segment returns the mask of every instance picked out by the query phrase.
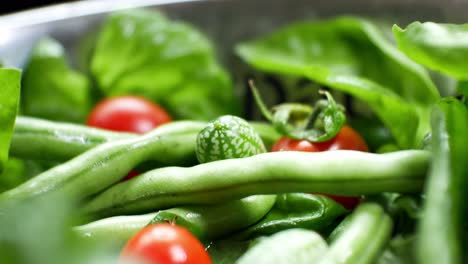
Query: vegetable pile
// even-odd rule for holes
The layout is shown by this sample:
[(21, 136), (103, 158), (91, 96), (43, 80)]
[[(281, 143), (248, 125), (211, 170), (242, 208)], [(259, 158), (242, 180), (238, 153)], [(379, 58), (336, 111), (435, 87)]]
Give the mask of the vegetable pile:
[[(343, 17), (292, 24), (260, 38), (239, 43), (234, 51), (254, 76), (271, 75), (284, 84), (306, 82), (308, 100), (270, 103), (271, 86), (254, 78), (246, 84), (263, 121), (251, 120), (229, 74), (217, 60), (214, 46), (204, 34), (190, 25), (167, 18), (159, 12), (141, 9), (116, 12), (108, 16), (96, 35), (84, 39), (79, 61), (71, 65), (68, 53), (58, 41), (47, 37), (38, 41), (24, 70), (0, 67), (0, 263), (299, 263), (455, 263), (467, 263), (468, 244), (466, 195), (468, 170), (464, 163), (468, 154), (468, 75), (465, 67), (468, 56), (468, 26), (414, 22), (404, 29), (393, 26), (396, 46), (373, 21), (357, 17)], [(456, 88), (435, 86), (432, 76), (434, 72), (456, 84)]]

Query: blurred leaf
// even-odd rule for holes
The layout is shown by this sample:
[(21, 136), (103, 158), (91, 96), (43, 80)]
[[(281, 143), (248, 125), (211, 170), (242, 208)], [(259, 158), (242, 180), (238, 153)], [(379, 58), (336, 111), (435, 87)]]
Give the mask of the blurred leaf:
[(77, 239), (71, 231), (70, 225), (75, 221), (74, 215), (73, 203), (61, 196), (48, 196), (22, 203), (8, 204), (0, 204), (0, 263), (30, 264), (41, 263), (55, 264), (62, 263), (115, 263), (116, 259), (116, 255), (114, 251), (105, 245), (100, 245), (89, 243), (85, 243)]
[(25, 165), (23, 161), (18, 159), (10, 158), (6, 164), (3, 173), (0, 174), (0, 193), (7, 190), (12, 188), (15, 187), (23, 182), (27, 179), (25, 171)]
[(468, 24), (457, 25), (453, 24), (441, 24), (430, 22), (421, 23), (415, 22), (403, 29), (396, 25), (393, 26), (393, 31), (398, 44), (398, 48), (402, 51), (409, 57), (415, 61), (427, 67), (441, 72), (461, 80), (468, 80), (468, 48)]
[(22, 91), (22, 106), (23, 114), (38, 117), (59, 121), (80, 122), (84, 121), (90, 108), (90, 100), (89, 96), (90, 84), (89, 80), (82, 74), (71, 69), (67, 63), (64, 50), (60, 43), (50, 38), (44, 38), (37, 43), (32, 53), (29, 64), (27, 65), (24, 76)]
[(0, 68), (0, 139), (0, 174), (4, 170), (8, 157), (9, 149), (14, 127), (15, 120), (17, 113), (20, 94), (20, 87), (21, 71), (17, 69)]
[(367, 103), (390, 130), (393, 136), (401, 148), (411, 148), (417, 145), (429, 129), (430, 106), (440, 97), (426, 70), (413, 62), (389, 43), (378, 29), (369, 21), (348, 16), (325, 21), (296, 23), (260, 39), (238, 45), (237, 52), (243, 59), (256, 68), (267, 72), (306, 77), (320, 84), (349, 94)]
[(250, 241), (241, 241), (223, 240), (218, 241), (211, 242), (207, 247), (207, 251), (210, 256), (213, 263), (216, 264), (230, 264), (235, 263), (238, 258), (243, 255), (250, 245)]
[(414, 252), (414, 246), (415, 236), (409, 236), (405, 237), (401, 236), (397, 236), (391, 240), (388, 246), (383, 253), (376, 263), (377, 264), (411, 264), (416, 263)]
[(457, 90), (463, 97), (464, 103), (468, 108), (468, 81), (461, 81), (458, 83)]
[(239, 105), (230, 78), (215, 59), (215, 52), (209, 40), (201, 33), (188, 24), (168, 20), (162, 14), (153, 11), (140, 9), (120, 12), (110, 15), (104, 24), (97, 40), (97, 44), (91, 66), (91, 70), (98, 83), (99, 88), (108, 96), (127, 94), (135, 94), (144, 96), (162, 105), (176, 118), (195, 119), (203, 119), (208, 120), (224, 114), (239, 114)]

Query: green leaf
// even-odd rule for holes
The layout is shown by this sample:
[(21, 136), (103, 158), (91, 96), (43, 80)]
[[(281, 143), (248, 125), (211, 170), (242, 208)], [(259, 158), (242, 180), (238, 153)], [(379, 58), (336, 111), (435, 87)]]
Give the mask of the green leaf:
[(17, 113), (20, 94), (20, 89), (21, 71), (16, 69), (0, 68), (0, 142), (0, 173), (2, 172), (8, 159), (8, 155), (16, 117)]
[(413, 62), (400, 52), (387, 41), (377, 27), (367, 20), (351, 17), (341, 17), (336, 19), (317, 22), (306, 22), (294, 24), (260, 39), (238, 45), (236, 51), (244, 60), (257, 69), (273, 73), (306, 77), (318, 83), (349, 94), (367, 103), (388, 128), (401, 148), (415, 147), (429, 129), (430, 106), (439, 98), (438, 92), (425, 69)]
[(234, 90), (228, 74), (224, 71), (216, 60), (214, 50), (208, 39), (200, 32), (189, 25), (180, 22), (170, 21), (158, 12), (140, 9), (115, 13), (109, 16), (98, 37), (96, 49), (92, 61), (91, 70), (98, 83), (100, 89), (108, 96), (126, 94), (136, 94), (144, 96), (162, 105), (176, 118), (199, 119), (209, 120), (224, 114), (237, 114), (239, 110), (238, 100), (234, 94)]
[(393, 26), (393, 32), (398, 43), (398, 48), (415, 61), (427, 67), (441, 72), (458, 79), (468, 79), (468, 46), (468, 24), (457, 25), (453, 24), (441, 24), (430, 22), (421, 23), (415, 22), (410, 24), (407, 28), (403, 29), (396, 25)]
[(457, 89), (457, 90), (463, 97), (464, 104), (468, 107), (468, 80), (466, 81), (462, 81), (458, 82)]
[(3, 173), (0, 173), (0, 192), (2, 192), (15, 187), (23, 182), (27, 179), (25, 171), (25, 167), (24, 162), (18, 159), (10, 158), (5, 164)]
[(322, 142), (330, 140), (337, 135), (346, 121), (346, 116), (344, 112), (344, 107), (336, 103), (331, 94), (326, 91), (319, 91), (320, 94), (324, 94), (328, 100), (318, 100), (313, 107), (305, 104), (293, 103), (284, 103), (273, 107), (272, 112), (269, 111), (261, 98), (259, 93), (252, 80), (250, 83), (252, 93), (257, 105), (265, 118), (274, 126), (278, 133), (284, 136), (295, 139), (305, 139), (311, 142)]
[(64, 48), (55, 40), (48, 38), (44, 38), (37, 43), (32, 53), (30, 61), (26, 68), (24, 76), (22, 91), (22, 110), (25, 115), (39, 117), (58, 121), (83, 122), (87, 116), (90, 106), (89, 89), (90, 91), (90, 81), (82, 74), (71, 69), (66, 60)]
[(53, 195), (51, 196), (43, 197), (25, 202), (9, 204), (0, 204), (0, 263), (30, 264), (39, 263), (48, 263), (52, 264), (65, 263), (75, 264), (84, 263), (116, 263), (118, 253), (117, 249), (112, 248), (104, 244), (90, 243), (89, 241), (81, 240), (72, 232), (71, 227), (72, 223), (76, 220), (76, 210), (73, 209), (72, 202), (65, 197)]

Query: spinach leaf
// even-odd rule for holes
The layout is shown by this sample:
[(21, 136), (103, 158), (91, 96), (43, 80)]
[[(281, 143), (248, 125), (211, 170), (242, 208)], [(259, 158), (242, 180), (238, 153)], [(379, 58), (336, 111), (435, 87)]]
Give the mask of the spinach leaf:
[(186, 24), (169, 20), (160, 13), (147, 10), (139, 9), (114, 13), (108, 17), (98, 37), (95, 51), (91, 64), (91, 70), (101, 90), (108, 96), (127, 94), (135, 94), (144, 96), (162, 105), (176, 118), (203, 119), (207, 120), (225, 114), (237, 114), (239, 110), (238, 100), (234, 94), (234, 90), (230, 78), (215, 59), (215, 52), (208, 39), (200, 32)]
[(393, 26), (393, 32), (398, 44), (398, 48), (415, 61), (427, 67), (441, 72), (458, 79), (468, 79), (468, 46), (468, 24), (459, 25), (451, 24), (439, 24), (431, 22), (422, 23), (415, 22), (403, 29), (396, 25)]
[(15, 120), (18, 108), (20, 93), (20, 89), (21, 71), (16, 69), (0, 68), (0, 142), (0, 175), (3, 170), (8, 159), (9, 149), (14, 127)]
[(30, 61), (26, 68), (24, 76), (22, 91), (22, 110), (25, 115), (34, 116), (58, 121), (81, 122), (85, 119), (88, 113), (90, 105), (89, 91), (90, 89), (90, 81), (83, 75), (71, 69), (67, 64), (64, 48), (55, 40), (48, 38), (44, 38), (37, 43), (32, 53)]
[(349, 94), (367, 103), (388, 128), (401, 148), (409, 148), (417, 146), (429, 129), (430, 106), (440, 97), (426, 70), (406, 57), (388, 42), (376, 26), (369, 21), (353, 17), (340, 17), (335, 19), (316, 22), (304, 22), (291, 25), (263, 38), (238, 45), (236, 49), (238, 55), (254, 67), (260, 70), (287, 75), (306, 77), (318, 83)]

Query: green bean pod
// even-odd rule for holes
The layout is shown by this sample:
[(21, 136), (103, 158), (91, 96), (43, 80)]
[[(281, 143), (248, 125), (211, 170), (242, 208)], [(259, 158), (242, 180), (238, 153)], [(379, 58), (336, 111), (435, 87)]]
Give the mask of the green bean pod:
[(433, 161), (426, 186), (424, 207), (417, 234), (417, 256), (420, 263), (464, 263), (462, 259), (463, 247), (462, 247), (464, 223), (466, 219), (466, 193), (468, 185), (468, 168), (466, 164), (468, 153), (468, 111), (462, 103), (455, 99), (446, 98), (434, 107), (431, 118), (432, 134), (432, 149), (434, 154)]
[(103, 219), (79, 226), (73, 228), (73, 231), (82, 239), (100, 242), (109, 242), (114, 244), (119, 247), (123, 246), (132, 236), (147, 225), (156, 215), (156, 213), (149, 213), (143, 215), (121, 216), (117, 216)]
[[(10, 151), (11, 155), (22, 159), (60, 161), (66, 161), (100, 144), (112, 141), (136, 137), (137, 135), (130, 133), (115, 132), (76, 124), (50, 121), (42, 119), (22, 116), (17, 116)], [(254, 122), (249, 122), (259, 134), (267, 148), (272, 146), (280, 136), (270, 124), (262, 122)]]
[(357, 207), (354, 212), (343, 221), (331, 235), (332, 239), (328, 251), (320, 258), (319, 264), (370, 264), (376, 261), (385, 247), (390, 238), (392, 230), (392, 220), (379, 205), (371, 203), (365, 203)]
[(84, 205), (83, 211), (88, 214), (104, 216), (132, 213), (137, 213), (189, 204), (206, 204), (235, 199), (257, 194), (272, 194), (294, 192), (318, 192), (346, 196), (374, 194), (386, 191), (391, 192), (415, 192), (421, 190), (431, 156), (429, 152), (418, 150), (411, 150), (382, 154), (376, 154), (345, 150), (312, 153), (302, 152), (271, 152), (244, 158), (216, 161), (186, 168), (178, 167), (167, 167), (150, 171), (130, 180), (116, 185), (101, 193)]
[(224, 203), (214, 205), (194, 206), (187, 206), (159, 211), (150, 223), (156, 223), (169, 221), (173, 221), (179, 225), (184, 226), (202, 241), (207, 242), (233, 233), (256, 223), (266, 215), (274, 205), (276, 196), (274, 195), (254, 195), (239, 200), (235, 200)]
[(66, 194), (71, 199), (80, 200), (105, 189), (122, 179), (129, 171), (142, 162), (155, 159), (162, 162), (169, 162), (181, 164), (192, 164), (196, 162), (195, 149), (195, 142), (198, 132), (204, 127), (204, 123), (188, 121), (180, 121), (163, 125), (149, 133), (138, 137), (104, 143), (82, 154), (71, 160), (44, 172), (15, 188), (0, 194), (0, 202), (22, 200), (50, 193), (59, 192)]
[(16, 119), (14, 131), (11, 144), (10, 153), (13, 156), (24, 159), (60, 161), (66, 161), (100, 144), (111, 141), (131, 138), (137, 135), (129, 133), (114, 132), (106, 130), (88, 127), (81, 125), (49, 121), (41, 119), (28, 117), (18, 116)]
[(292, 263), (296, 264), (317, 263), (326, 252), (328, 248), (327, 244), (323, 238), (317, 233), (313, 231), (298, 228), (283, 231), (266, 238), (261, 239), (257, 244), (247, 250), (235, 263), (238, 264), (268, 264), (272, 263), (281, 264), (288, 264)]
[(286, 229), (295, 228), (301, 228), (308, 229), (320, 232), (330, 227), (337, 218), (345, 214), (347, 211), (343, 206), (327, 196), (304, 193), (288, 193), (278, 195), (274, 206), (262, 220), (235, 234), (231, 239), (242, 240), (249, 239), (255, 237), (273, 234)]
[(143, 215), (125, 216), (118, 216), (103, 219), (73, 228), (77, 234), (86, 239), (95, 240), (109, 241), (122, 246), (131, 236), (144, 227), (149, 224), (165, 222), (172, 222), (185, 227), (202, 241), (208, 242), (210, 241), (242, 229), (257, 222), (269, 212), (275, 202), (275, 195), (257, 195), (247, 197), (243, 199), (230, 201), (229, 202), (215, 205), (195, 206), (188, 206), (163, 210), (156, 213), (151, 213)]

